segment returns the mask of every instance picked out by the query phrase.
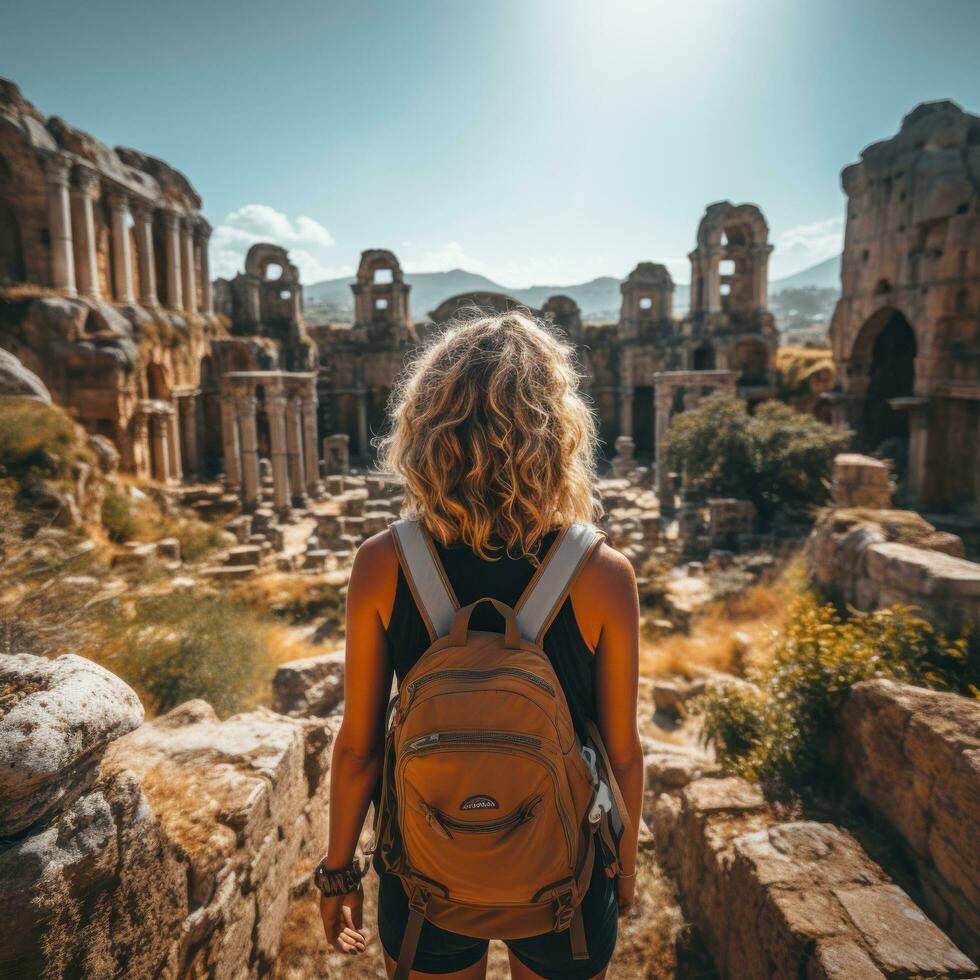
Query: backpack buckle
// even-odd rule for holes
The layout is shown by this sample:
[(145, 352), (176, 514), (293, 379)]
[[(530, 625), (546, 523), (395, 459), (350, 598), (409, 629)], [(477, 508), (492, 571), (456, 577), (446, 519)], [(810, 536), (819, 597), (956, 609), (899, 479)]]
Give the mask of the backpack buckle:
[(575, 911), (572, 904), (572, 895), (571, 891), (566, 891), (556, 896), (554, 903), (554, 927), (553, 931), (563, 931), (570, 927)]

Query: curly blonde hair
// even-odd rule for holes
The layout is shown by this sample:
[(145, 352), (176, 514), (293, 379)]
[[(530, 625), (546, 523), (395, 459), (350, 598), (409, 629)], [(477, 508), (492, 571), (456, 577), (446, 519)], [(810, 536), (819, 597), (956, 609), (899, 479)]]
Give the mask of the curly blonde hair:
[(574, 347), (559, 334), (524, 312), (512, 311), (505, 314), (459, 319), (431, 338), (410, 360), (389, 399), (390, 429), (376, 441), (379, 471), (404, 483), (403, 517), (419, 519), (442, 544), (463, 543), (484, 559), (496, 559), (502, 543), (508, 555), (539, 561), (540, 538), (554, 527), (598, 519), (604, 511), (595, 487), (598, 438), (595, 415), (581, 394)]

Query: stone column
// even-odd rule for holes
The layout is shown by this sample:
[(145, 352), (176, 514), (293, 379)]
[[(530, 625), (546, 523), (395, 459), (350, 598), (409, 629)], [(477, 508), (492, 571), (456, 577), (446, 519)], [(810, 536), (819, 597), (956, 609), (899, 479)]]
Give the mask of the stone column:
[(889, 404), (894, 411), (907, 411), (909, 428), (908, 471), (908, 490), (912, 505), (919, 508), (926, 507), (932, 504), (927, 483), (929, 474), (927, 470), (930, 427), (929, 422), (930, 412), (929, 398), (920, 396), (913, 396), (889, 399)]
[(257, 506), (259, 498), (259, 468), (256, 417), (257, 400), (254, 394), (238, 395), (237, 404), (238, 427), (240, 435), (241, 486), (244, 510), (253, 510)]
[(286, 416), (286, 439), (288, 462), (288, 472), (292, 503), (298, 507), (305, 507), (307, 503), (305, 491), (305, 480), (303, 450), (302, 411), (299, 396), (293, 395), (288, 400)]
[(240, 444), (237, 421), (237, 412), (235, 399), (232, 394), (221, 394), (222, 435), (225, 477), (227, 490), (240, 490), (241, 481)]
[(620, 390), (620, 436), (632, 438), (633, 434), (633, 418), (634, 388), (630, 385), (623, 385)]
[(140, 478), (147, 479), (151, 478), (151, 450), (148, 429), (148, 417), (143, 411), (137, 411), (132, 421), (133, 433), (130, 447), (131, 455), (131, 464)]
[(185, 465), (187, 473), (197, 475), (200, 471), (200, 463), (198, 439), (198, 414), (197, 407), (198, 395), (188, 395), (177, 399), (180, 411), (181, 429), (184, 437)]
[(317, 448), (317, 402), (315, 394), (302, 396), (301, 407), (305, 470), (305, 480), (307, 492), (311, 497), (317, 497), (320, 492), (318, 453)]
[(705, 282), (705, 298), (704, 307), (708, 313), (718, 312), (722, 310), (720, 287), (720, 258), (721, 252), (720, 248), (713, 248), (708, 250), (707, 259), (707, 274)]
[(167, 305), (174, 310), (182, 310), (183, 306), (180, 237), (180, 224), (178, 215), (171, 211), (165, 211), (163, 215), (164, 220), (168, 294), (166, 298)]
[(207, 315), (214, 313), (212, 284), (210, 279), (209, 262), (209, 243), (212, 229), (206, 222), (201, 222), (197, 229), (197, 235), (200, 258), (201, 291), (200, 300), (200, 312)]
[(114, 297), (117, 302), (128, 304), (134, 301), (129, 230), (129, 204), (126, 195), (114, 192), (109, 198), (112, 223), (112, 257), (113, 263)]
[(56, 154), (46, 160), (45, 169), (48, 186), (48, 214), (50, 239), (52, 284), (54, 288), (68, 296), (76, 296), (76, 290), (69, 185), (70, 163), (66, 157)]
[(280, 518), (288, 517), (290, 508), (289, 464), (287, 448), (287, 432), (286, 419), (288, 400), (283, 394), (269, 394), (266, 399), (266, 410), (269, 426), (273, 475), (274, 507)]
[(755, 261), (754, 270), (755, 277), (753, 282), (755, 304), (757, 309), (765, 311), (768, 307), (768, 272), (769, 256), (773, 247), (769, 245), (760, 245), (754, 251), (753, 257)]
[(358, 456), (367, 457), (369, 451), (368, 440), (368, 427), (366, 393), (365, 388), (360, 388), (355, 392), (357, 403), (358, 448)]
[(153, 470), (153, 477), (162, 483), (168, 482), (170, 477), (170, 456), (167, 444), (168, 429), (166, 417), (158, 413), (151, 415), (151, 431)]
[(197, 292), (195, 275), (193, 231), (189, 219), (181, 223), (181, 259), (182, 265), (184, 309), (188, 312), (197, 313)]
[(82, 295), (95, 299), (101, 298), (98, 274), (98, 259), (95, 227), (94, 204), (100, 193), (100, 181), (96, 172), (80, 167), (77, 176), (77, 185), (73, 193), (79, 224), (78, 232), (81, 249), (81, 261), (76, 270), (79, 290)]
[(655, 460), (658, 498), (662, 515), (673, 513), (673, 497), (669, 477), (669, 469), (666, 459), (665, 449), (666, 439), (670, 424), (673, 395), (673, 387), (667, 383), (659, 382), (655, 378), (656, 431)]
[(139, 301), (143, 306), (154, 307), (158, 305), (152, 221), (154, 213), (149, 205), (141, 201), (134, 201), (132, 210), (135, 223), (139, 268), (140, 290)]
[(178, 411), (174, 406), (166, 417), (168, 433), (169, 473), (171, 479), (179, 481), (183, 476), (183, 472), (180, 439), (180, 429)]

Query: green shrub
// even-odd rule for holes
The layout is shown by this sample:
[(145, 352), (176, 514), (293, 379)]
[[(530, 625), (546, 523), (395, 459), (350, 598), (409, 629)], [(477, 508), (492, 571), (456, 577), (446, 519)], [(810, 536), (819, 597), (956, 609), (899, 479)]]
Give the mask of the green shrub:
[(697, 501), (719, 496), (752, 500), (765, 527), (780, 509), (813, 507), (825, 502), (827, 494), (826, 482), (834, 455), (846, 449), (851, 434), (831, 427), (780, 402), (765, 402), (750, 416), (744, 401), (718, 393), (706, 398), (697, 409), (678, 415), (672, 422), (665, 447), (668, 463), (673, 469), (684, 472), (690, 497)]
[(87, 450), (80, 444), (74, 424), (62, 410), (34, 399), (17, 396), (0, 396), (0, 471), (17, 478), (22, 482), (30, 475), (59, 479), (70, 478), (72, 464), (87, 455)]
[(162, 713), (189, 699), (204, 698), (221, 714), (235, 711), (252, 695), (267, 654), (262, 625), (252, 613), (219, 597), (199, 597), (187, 593), (140, 599), (136, 604), (132, 618), (112, 614), (103, 625), (104, 644), (97, 659), (133, 686), (152, 713)]
[(827, 780), (825, 766), (830, 740), (837, 725), (838, 711), (853, 684), (880, 677), (928, 686), (967, 688), (968, 645), (966, 639), (950, 640), (937, 631), (910, 607), (898, 606), (844, 618), (830, 605), (820, 605), (810, 596), (799, 597), (770, 662), (753, 677), (758, 687), (743, 684), (717, 685), (691, 704), (691, 711), (704, 717), (704, 738), (715, 747), (720, 762), (727, 771), (781, 789), (801, 790)]
[(125, 493), (114, 487), (109, 486), (106, 491), (101, 508), (101, 521), (110, 539), (116, 542), (123, 542), (129, 540), (136, 533), (137, 525), (129, 499)]

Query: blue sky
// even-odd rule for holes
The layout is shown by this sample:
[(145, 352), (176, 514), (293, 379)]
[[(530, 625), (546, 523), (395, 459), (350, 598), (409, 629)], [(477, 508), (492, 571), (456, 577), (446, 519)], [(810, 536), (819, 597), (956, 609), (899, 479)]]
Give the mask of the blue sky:
[(840, 243), (843, 207), (838, 174), (867, 144), (895, 133), (903, 115), (921, 101), (947, 97), (980, 114), (980, 0), (402, 0), (398, 2), (117, 0), (2, 0), (0, 67), (45, 114), (58, 115), (113, 145), (131, 146), (160, 157), (185, 172), (204, 198), (204, 212), (215, 228), (212, 262), (217, 273), (233, 273), (249, 243), (262, 237), (290, 247), (307, 282), (350, 272), (364, 247), (392, 247), (411, 272), (467, 267), (511, 286), (572, 283), (603, 274), (623, 276), (640, 260), (665, 261), (679, 281), (689, 280), (687, 255), (705, 204), (723, 198), (760, 204), (772, 228), (774, 276), (784, 275), (834, 254)]

